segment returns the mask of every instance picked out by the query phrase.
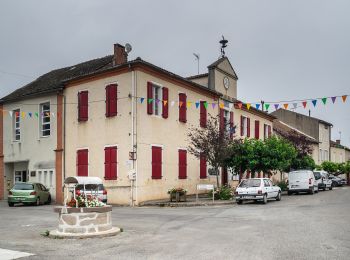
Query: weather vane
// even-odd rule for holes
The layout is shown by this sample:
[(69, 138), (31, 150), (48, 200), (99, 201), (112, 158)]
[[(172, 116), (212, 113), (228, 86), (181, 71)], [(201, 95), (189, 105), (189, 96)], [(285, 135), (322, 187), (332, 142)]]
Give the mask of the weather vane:
[(221, 54), (223, 58), (225, 55), (224, 47), (225, 49), (227, 46), (228, 40), (225, 39), (223, 35), (222, 37), (222, 41), (221, 39), (219, 43), (221, 44)]

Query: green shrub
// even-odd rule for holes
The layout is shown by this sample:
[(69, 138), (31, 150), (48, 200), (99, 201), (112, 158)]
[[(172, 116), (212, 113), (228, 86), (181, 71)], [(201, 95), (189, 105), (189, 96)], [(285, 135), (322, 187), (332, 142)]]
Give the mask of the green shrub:
[(282, 181), (278, 183), (277, 182), (277, 186), (279, 186), (280, 187), (282, 191), (286, 191), (288, 189), (288, 185), (286, 181)]
[[(232, 199), (234, 192), (233, 194), (233, 189), (231, 187), (224, 185), (226, 186), (219, 187), (221, 188), (216, 188), (214, 191), (214, 199), (217, 200), (228, 200)], [(208, 195), (211, 199), (213, 195), (213, 194), (211, 190)]]

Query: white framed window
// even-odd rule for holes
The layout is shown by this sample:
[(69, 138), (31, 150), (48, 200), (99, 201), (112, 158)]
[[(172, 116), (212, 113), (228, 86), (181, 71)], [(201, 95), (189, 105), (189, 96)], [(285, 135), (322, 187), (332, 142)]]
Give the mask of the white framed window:
[(21, 124), (21, 120), (20, 109), (18, 109), (13, 111), (13, 140), (16, 141), (20, 141), (21, 137), (21, 130), (20, 128)]
[(269, 137), (269, 125), (265, 124), (264, 125), (264, 140), (268, 139)]
[(48, 102), (46, 103), (44, 103), (40, 104), (40, 136), (42, 137), (46, 137), (50, 136), (51, 132), (51, 128), (50, 111), (50, 103)]
[(152, 85), (153, 99), (154, 97), (153, 107), (154, 115), (161, 116), (162, 114), (162, 101), (162, 88), (159, 86), (154, 84)]
[(224, 123), (225, 129), (229, 134), (231, 130), (230, 127), (230, 112), (226, 110), (224, 110)]
[(248, 122), (247, 124), (248, 118), (244, 116), (242, 118), (242, 131), (243, 131), (241, 135), (247, 137), (248, 129)]

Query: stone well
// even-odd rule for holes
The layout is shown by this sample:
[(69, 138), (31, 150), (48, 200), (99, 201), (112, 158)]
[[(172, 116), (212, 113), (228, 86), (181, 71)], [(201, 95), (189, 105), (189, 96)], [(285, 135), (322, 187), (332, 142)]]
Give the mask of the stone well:
[(120, 229), (112, 226), (112, 220), (111, 215), (112, 207), (107, 205), (103, 207), (80, 208), (60, 207), (55, 207), (53, 211), (59, 213), (59, 222), (58, 229), (51, 231), (49, 235), (50, 237), (71, 238), (80, 238), (112, 236), (118, 234), (120, 231)]

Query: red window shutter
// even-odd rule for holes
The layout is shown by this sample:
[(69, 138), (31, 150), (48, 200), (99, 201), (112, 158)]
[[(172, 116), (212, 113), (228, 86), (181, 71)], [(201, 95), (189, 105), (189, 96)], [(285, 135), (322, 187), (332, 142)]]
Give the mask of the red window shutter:
[(201, 153), (200, 158), (200, 179), (203, 179), (207, 178), (207, 163), (205, 155), (202, 155)]
[(186, 179), (187, 177), (187, 151), (185, 150), (178, 150), (179, 162), (179, 179)]
[(200, 126), (202, 127), (206, 127), (207, 125), (207, 110), (204, 104), (205, 104), (205, 101), (200, 101)]
[(250, 137), (250, 118), (247, 118), (247, 137)]
[(268, 138), (272, 137), (271, 136), (272, 131), (270, 130), (272, 130), (270, 125), (268, 125)]
[(245, 135), (244, 134), (244, 128), (243, 121), (244, 123), (244, 118), (245, 117), (241, 116), (241, 120), (240, 129), (241, 136)]
[(234, 113), (232, 112), (230, 112), (230, 138), (233, 139), (234, 133), (233, 134), (234, 120)]
[(82, 91), (78, 93), (78, 120), (81, 121), (87, 121), (88, 119), (88, 91)]
[(259, 120), (255, 120), (255, 138), (258, 139), (259, 139), (260, 125), (260, 124)]
[(108, 180), (113, 180), (117, 179), (117, 147), (106, 147), (105, 150), (105, 179)]
[(84, 150), (78, 150), (77, 153), (77, 176), (88, 176), (88, 150), (86, 149), (82, 149)]
[(162, 148), (153, 146), (152, 149), (152, 179), (161, 179), (162, 177)]
[[(168, 102), (169, 104), (168, 95), (168, 88), (164, 87), (162, 89), (163, 93), (161, 94), (163, 94), (162, 111), (162, 117), (164, 118), (168, 118)], [(167, 102), (164, 102), (165, 101)]]
[(185, 123), (187, 122), (187, 117), (186, 113), (187, 109), (187, 98), (186, 94), (182, 93), (180, 93), (179, 96), (179, 121)]
[(219, 122), (220, 132), (223, 133), (225, 127), (224, 116), (224, 109), (222, 109), (220, 108)]
[(154, 99), (153, 98), (153, 87), (151, 82), (148, 82), (147, 85), (147, 113), (149, 114), (153, 114), (153, 102), (155, 101), (149, 102), (150, 99)]
[(115, 84), (111, 84), (113, 85), (108, 85), (106, 88), (106, 116), (109, 117), (116, 116), (117, 114), (117, 85)]
[(267, 137), (267, 126), (268, 125), (264, 124), (264, 141)]

